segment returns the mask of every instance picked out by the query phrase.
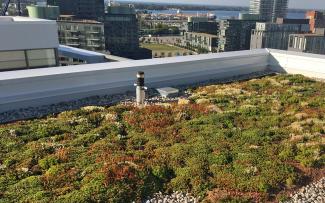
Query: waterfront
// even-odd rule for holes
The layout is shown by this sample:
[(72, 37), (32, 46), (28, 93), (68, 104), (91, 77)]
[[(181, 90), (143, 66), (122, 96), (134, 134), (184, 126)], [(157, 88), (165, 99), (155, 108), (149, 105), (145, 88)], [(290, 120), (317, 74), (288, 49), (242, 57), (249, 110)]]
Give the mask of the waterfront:
[[(203, 10), (183, 10), (182, 13), (186, 15), (194, 15), (198, 14), (199, 15), (210, 14), (214, 14), (216, 15), (218, 19), (225, 19), (234, 18), (238, 18), (240, 12), (248, 12), (246, 11), (233, 11), (217, 10), (213, 11)], [(146, 10), (150, 13), (157, 14), (177, 14), (177, 10)], [(303, 12), (289, 12), (287, 17), (290, 18), (304, 18), (305, 13)]]

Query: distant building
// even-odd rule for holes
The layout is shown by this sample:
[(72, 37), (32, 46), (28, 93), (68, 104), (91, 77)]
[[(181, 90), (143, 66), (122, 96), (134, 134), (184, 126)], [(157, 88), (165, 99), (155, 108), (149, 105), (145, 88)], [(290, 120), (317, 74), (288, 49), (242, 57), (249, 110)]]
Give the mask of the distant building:
[(290, 34), (289, 39), (288, 50), (292, 51), (308, 53), (319, 54), (325, 54), (325, 29), (317, 29), (317, 27), (314, 34)]
[(218, 42), (218, 36), (204, 33), (186, 32), (184, 38), (184, 42), (183, 42), (185, 47), (191, 50), (195, 50), (200, 53), (201, 52), (217, 52)]
[(257, 21), (262, 20), (260, 15), (258, 14), (241, 13), (240, 13), (239, 16), (239, 20), (252, 20)]
[(52, 21), (39, 19), (24, 17), (17, 17), (5, 16), (0, 18), (0, 68), (1, 71), (8, 70), (38, 68), (58, 66), (57, 50), (59, 46), (57, 30), (57, 25), (55, 21)]
[(85, 20), (75, 19), (74, 16), (62, 15), (57, 22), (58, 22), (58, 28), (60, 45), (61, 44), (87, 50), (94, 51), (105, 51), (104, 24), (100, 22), (92, 20)]
[(242, 20), (232, 19), (228, 19), (230, 20), (221, 20), (220, 23), (219, 41), (218, 46), (218, 52), (236, 51), (241, 50), (249, 50), (250, 48), (251, 30), (255, 28), (256, 24), (256, 21)]
[(211, 34), (217, 34), (219, 30), (219, 22), (218, 22), (214, 20), (210, 21), (208, 17), (189, 17), (187, 22), (188, 28), (187, 27), (188, 32), (195, 32)]
[(315, 28), (325, 28), (325, 14), (324, 12), (316, 11), (307, 11), (305, 17), (310, 20), (310, 31), (313, 32), (315, 31)]
[(60, 11), (58, 6), (51, 6), (46, 4), (46, 2), (43, 3), (39, 2), (38, 1), (37, 5), (31, 5), (27, 6), (28, 13), (29, 17), (45, 19), (53, 20), (57, 20), (60, 14)]
[(273, 21), (273, 22), (278, 18), (285, 18), (287, 14), (288, 2), (288, 0), (250, 0), (250, 8), (249, 13), (251, 14), (255, 14), (260, 15), (260, 19), (267, 21)]
[(102, 21), (104, 16), (105, 8), (104, 4), (104, 0), (47, 0), (47, 4), (52, 5), (59, 6), (61, 15), (73, 15), (77, 17), (75, 18), (82, 19), (89, 19), (93, 20)]
[(141, 49), (139, 45), (139, 34), (138, 21), (134, 6), (130, 5), (109, 5), (107, 8), (107, 13), (105, 13), (104, 24), (105, 34), (105, 38), (106, 50), (110, 51), (114, 55), (128, 58), (137, 59), (151, 58), (152, 54), (150, 50)]
[(251, 39), (251, 49), (270, 48), (276, 49), (287, 50), (288, 48), (289, 35), (299, 33), (308, 33), (310, 29), (309, 27), (309, 23), (308, 19), (281, 19), (274, 23), (269, 22), (265, 23), (256, 23), (256, 29), (252, 30)]

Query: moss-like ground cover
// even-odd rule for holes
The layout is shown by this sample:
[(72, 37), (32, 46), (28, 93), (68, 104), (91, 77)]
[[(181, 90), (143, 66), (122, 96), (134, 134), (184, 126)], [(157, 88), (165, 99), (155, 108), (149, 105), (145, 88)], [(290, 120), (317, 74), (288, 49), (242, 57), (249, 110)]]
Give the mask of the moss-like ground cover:
[(184, 49), (174, 46), (163, 44), (156, 44), (152, 43), (150, 44), (146, 43), (148, 44), (141, 44), (141, 47), (149, 49), (155, 51), (180, 51), (184, 50)]
[(294, 189), (303, 184), (315, 174), (324, 172), (325, 160), (324, 150), (325, 118), (325, 84), (297, 75), (277, 75), (243, 82), (203, 87), (193, 90), (190, 104), (173, 104), (150, 106), (140, 109), (131, 106), (119, 105), (111, 107), (87, 107), (74, 111), (65, 112), (47, 118), (13, 123), (0, 126), (0, 202), (140, 202), (157, 191), (169, 192), (175, 190), (193, 193), (206, 201), (241, 202), (279, 200), (285, 196), (285, 192)]

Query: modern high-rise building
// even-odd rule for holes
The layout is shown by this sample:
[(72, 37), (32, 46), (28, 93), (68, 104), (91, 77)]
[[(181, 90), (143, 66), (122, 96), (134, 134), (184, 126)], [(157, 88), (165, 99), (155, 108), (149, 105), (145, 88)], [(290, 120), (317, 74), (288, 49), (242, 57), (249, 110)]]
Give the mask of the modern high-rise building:
[(105, 16), (104, 24), (105, 28), (105, 34), (106, 48), (112, 53), (118, 55), (123, 55), (127, 52), (132, 52), (138, 49), (139, 47), (138, 21), (135, 10), (134, 6), (120, 5), (111, 5), (106, 9), (108, 10)]
[(189, 17), (188, 20), (187, 24), (187, 28), (188, 32), (194, 32), (210, 34), (214, 35), (218, 33), (219, 27), (219, 22), (215, 20), (211, 20), (207, 17)]
[(255, 14), (260, 15), (260, 18), (266, 21), (274, 21), (278, 18), (285, 18), (287, 14), (288, 2), (288, 0), (250, 0), (250, 9), (249, 13), (251, 14)]
[(256, 24), (256, 20), (243, 20), (233, 19), (230, 19), (226, 20), (221, 20), (220, 23), (220, 29), (219, 33), (218, 52), (236, 51), (243, 50), (249, 50), (250, 48), (250, 43), (251, 33), (252, 29), (255, 29)]
[(47, 0), (47, 3), (50, 5), (60, 6), (60, 14), (63, 15), (73, 15), (77, 17), (75, 18), (82, 19), (88, 19), (102, 21), (103, 19), (105, 7), (104, 4), (104, 0)]
[(105, 42), (106, 48), (111, 54), (119, 56), (128, 58), (137, 59), (151, 58), (153, 53), (149, 50), (140, 48), (139, 43), (139, 33), (138, 20), (135, 9), (133, 5), (125, 5), (111, 4), (107, 7), (107, 11), (105, 14), (104, 22)]

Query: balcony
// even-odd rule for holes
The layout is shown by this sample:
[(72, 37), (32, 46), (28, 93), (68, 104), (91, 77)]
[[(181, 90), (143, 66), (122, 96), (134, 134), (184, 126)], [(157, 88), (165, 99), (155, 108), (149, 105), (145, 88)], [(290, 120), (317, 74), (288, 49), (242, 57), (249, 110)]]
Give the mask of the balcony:
[(73, 40), (79, 40), (79, 37), (75, 36), (69, 36), (67, 37), (61, 37), (63, 38)]
[(80, 44), (80, 43), (69, 42), (65, 44), (68, 46), (76, 47), (81, 45)]
[(93, 47), (98, 48), (102, 46), (101, 44), (87, 44), (88, 47)]
[(102, 32), (98, 31), (86, 31), (87, 34), (100, 34)]
[(99, 41), (103, 39), (99, 38), (90, 38), (87, 40), (94, 41)]

